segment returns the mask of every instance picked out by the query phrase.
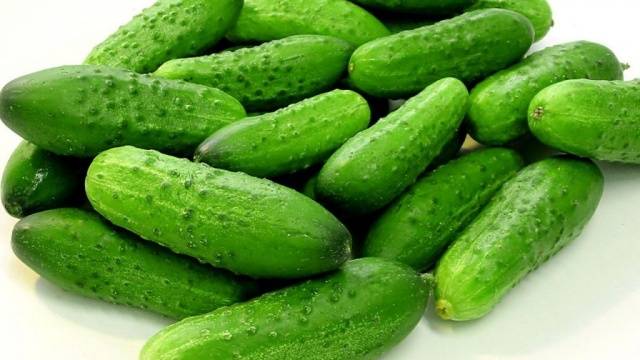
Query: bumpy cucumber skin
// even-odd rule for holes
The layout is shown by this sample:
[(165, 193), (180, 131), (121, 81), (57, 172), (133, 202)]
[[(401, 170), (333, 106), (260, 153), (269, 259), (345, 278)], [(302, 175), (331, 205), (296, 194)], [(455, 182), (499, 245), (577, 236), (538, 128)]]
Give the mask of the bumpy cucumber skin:
[(467, 154), (440, 167), (417, 182), (391, 206), (385, 212), (373, 225), (364, 244), (364, 256), (387, 258), (405, 263), (420, 271), (429, 269), (459, 232), (469, 224), (502, 185), (516, 174), (523, 166), (523, 159), (514, 151), (502, 148), (489, 148)]
[(468, 11), (480, 9), (493, 8), (501, 8), (514, 11), (520, 13), (528, 18), (531, 22), (534, 28), (535, 34), (535, 41), (541, 40), (549, 31), (553, 24), (553, 15), (552, 10), (547, 0), (477, 0), (474, 5), (473, 5), (467, 9)]
[(455, 241), (442, 258), (436, 268), (436, 308), (440, 316), (446, 319), (461, 321), (479, 318), (488, 313), (513, 286), (579, 235), (581, 231), (595, 211), (603, 191), (603, 177), (596, 165), (589, 161), (567, 158), (550, 158), (530, 165), (508, 181), (476, 218)]
[(130, 145), (178, 154), (192, 154), (196, 147), (214, 131), (245, 116), (245, 111), (238, 101), (222, 91), (208, 87), (179, 81), (161, 79), (103, 66), (79, 65), (49, 69), (21, 77), (7, 84), (0, 95), (0, 116), (7, 126), (27, 140), (45, 149), (60, 155), (91, 157), (106, 149), (122, 145)]
[(306, 169), (315, 164), (323, 162), (338, 148), (350, 138), (367, 127), (371, 115), (367, 102), (358, 94), (349, 90), (335, 90), (302, 101), (275, 112), (244, 119), (219, 130), (210, 137), (197, 149), (195, 157), (197, 161), (205, 162), (213, 167), (235, 171), (241, 171), (253, 176), (262, 177), (273, 177), (292, 173)]
[(259, 46), (224, 52), (202, 57), (172, 60), (162, 65), (154, 74), (158, 76), (171, 79), (180, 79), (221, 89), (241, 101), (248, 111), (274, 110), (325, 91), (338, 81), (346, 69), (353, 47), (346, 41), (328, 36), (314, 35), (299, 35), (266, 43)]
[(2, 176), (2, 202), (7, 212), (14, 217), (20, 218), (36, 212), (66, 205), (81, 197), (83, 178), (86, 167), (77, 160), (58, 156), (23, 140), (14, 151), (8, 161)]
[(611, 50), (599, 44), (582, 41), (553, 46), (532, 54), (521, 62), (497, 73), (480, 82), (471, 92), (471, 103), (468, 115), (470, 135), (480, 143), (495, 145), (506, 144), (528, 133), (527, 120), (527, 112), (530, 101), (538, 92), (550, 85), (567, 79), (584, 78), (606, 80), (622, 79), (622, 66)]
[(243, 0), (159, 0), (151, 7), (145, 10), (128, 23), (120, 28), (103, 42), (93, 49), (85, 61), (86, 64), (103, 65), (131, 70), (140, 73), (148, 73), (154, 71), (163, 63), (171, 59), (180, 58), (197, 54), (213, 45), (220, 40), (235, 22), (239, 16)]
[(640, 80), (627, 82), (617, 81), (571, 80), (550, 86), (542, 91), (532, 100), (529, 110), (529, 126), (533, 134), (544, 143), (560, 150), (577, 155), (602, 160), (640, 164)]
[(428, 87), (419, 94), (407, 101), (403, 106), (368, 129), (359, 133), (348, 141), (330, 157), (321, 170), (317, 182), (317, 193), (321, 199), (339, 210), (360, 214), (370, 213), (381, 208), (390, 202), (414, 181), (427, 167), (449, 141), (455, 136), (468, 106), (468, 93), (464, 85), (458, 80), (451, 78), (445, 78)]
[(225, 271), (212, 268), (140, 239), (129, 233), (115, 228), (93, 212), (71, 208), (61, 208), (33, 214), (21, 220), (14, 228), (12, 242), (13, 251), (23, 262), (47, 280), (68, 291), (88, 297), (149, 310), (176, 319), (207, 313), (217, 308), (245, 300), (257, 289), (252, 281), (235, 276)]
[(356, 46), (390, 34), (384, 25), (372, 15), (356, 5), (344, 0), (246, 0), (237, 22), (227, 35), (230, 40), (236, 42), (246, 42), (267, 41), (284, 38), (292, 35), (305, 34), (314, 34), (331, 36), (345, 40)]
[(95, 158), (89, 169), (85, 184), (88, 198), (95, 209), (112, 222), (145, 238), (168, 247), (177, 253), (188, 255), (236, 273), (263, 278), (299, 278), (335, 269), (350, 257), (350, 234), (340, 222), (321, 206), (303, 195), (267, 180), (218, 169), (169, 156), (153, 151), (126, 146), (105, 151)]
[(400, 98), (412, 95), (422, 90), (425, 86), (445, 77), (454, 77), (468, 83), (475, 81), (506, 67), (521, 59), (533, 42), (533, 29), (531, 23), (522, 15), (509, 10), (499, 9), (487, 9), (473, 11), (448, 20), (441, 21), (433, 25), (407, 31), (372, 41), (356, 49), (350, 60), (349, 67), (350, 82), (359, 89), (374, 96), (394, 98)]
[(449, 15), (457, 13), (463, 9), (472, 5), (477, 0), (391, 0), (354, 0), (354, 2), (366, 7), (392, 12), (416, 14), (439, 15)]
[(265, 295), (249, 302), (217, 310), (209, 314), (184, 320), (163, 330), (150, 339), (142, 350), (140, 360), (197, 360), (210, 358), (212, 354), (221, 359), (270, 360), (357, 360), (374, 359), (404, 338), (416, 325), (424, 312), (429, 292), (427, 282), (405, 265), (378, 258), (365, 258), (350, 261), (335, 273)]

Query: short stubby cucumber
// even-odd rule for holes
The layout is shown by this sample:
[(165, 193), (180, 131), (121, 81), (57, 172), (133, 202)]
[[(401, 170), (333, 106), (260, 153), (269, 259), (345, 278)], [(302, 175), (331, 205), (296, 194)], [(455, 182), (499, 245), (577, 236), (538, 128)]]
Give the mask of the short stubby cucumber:
[(243, 0), (159, 0), (151, 7), (146, 9), (127, 24), (121, 27), (103, 42), (93, 49), (85, 61), (86, 64), (103, 65), (126, 69), (141, 73), (149, 73), (168, 60), (197, 54), (213, 45), (224, 36), (227, 31), (235, 24), (243, 4)]
[(364, 256), (381, 257), (403, 262), (420, 271), (429, 269), (455, 237), (469, 224), (504, 183), (515, 175), (523, 165), (523, 160), (515, 151), (502, 148), (489, 148), (470, 153), (448, 163), (422, 178), (385, 211), (372, 227), (364, 244)]
[(400, 108), (366, 130), (359, 133), (348, 141), (330, 157), (319, 173), (316, 188), (319, 198), (336, 209), (354, 214), (367, 214), (379, 209), (389, 203), (415, 181), (419, 174), (423, 172), (448, 142), (455, 137), (466, 112), (468, 103), (468, 93), (466, 87), (457, 79), (447, 78), (436, 82), (408, 101)]
[(384, 25), (376, 18), (365, 10), (346, 0), (245, 0), (243, 7), (237, 22), (227, 35), (230, 40), (236, 42), (261, 42), (284, 38), (289, 36), (303, 34), (314, 34), (331, 36), (345, 40), (356, 46), (390, 34)]
[(353, 0), (354, 2), (363, 6), (384, 11), (391, 12), (415, 14), (440, 15), (450, 15), (459, 12), (465, 8), (470, 6), (477, 0)]
[(221, 307), (245, 300), (255, 292), (257, 286), (251, 281), (173, 253), (154, 244), (144, 241), (125, 231), (115, 228), (93, 212), (71, 208), (61, 208), (33, 214), (21, 220), (14, 228), (12, 242), (14, 252), (23, 262), (44, 278), (70, 292), (93, 298), (149, 310), (176, 319), (207, 313)]
[(501, 8), (517, 12), (527, 17), (532, 23), (535, 33), (535, 41), (541, 40), (549, 31), (553, 24), (553, 15), (552, 10), (547, 0), (476, 0), (472, 6), (467, 9), (467, 11), (490, 8)]
[(461, 234), (440, 260), (436, 268), (436, 309), (441, 318), (459, 321), (476, 319), (486, 315), (518, 282), (578, 236), (595, 211), (603, 192), (603, 176), (597, 166), (590, 161), (568, 158), (550, 158), (528, 166), (505, 184), (478, 216)]
[(162, 65), (154, 74), (158, 76), (171, 79), (180, 79), (221, 89), (241, 101), (248, 111), (273, 110), (325, 91), (335, 84), (346, 71), (348, 61), (354, 47), (345, 41), (337, 38), (319, 35), (297, 35), (273, 41), (257, 46), (219, 53), (202, 57), (172, 60)]
[(273, 177), (297, 172), (324, 161), (347, 140), (368, 126), (370, 118), (370, 111), (366, 100), (351, 90), (335, 90), (302, 101), (275, 112), (241, 120), (217, 131), (198, 148), (195, 156), (196, 160), (207, 163), (213, 167), (235, 171), (241, 171), (257, 177)]
[(228, 269), (236, 273), (262, 278), (298, 278), (332, 270), (338, 267), (350, 257), (351, 238), (349, 232), (337, 219), (321, 206), (300, 193), (267, 180), (252, 177), (248, 175), (213, 168), (156, 152), (127, 146), (108, 150), (97, 156), (90, 166), (85, 184), (88, 198), (95, 209), (113, 223), (137, 234), (143, 238), (168, 247), (177, 253), (188, 255), (215, 266)]
[(48, 69), (19, 78), (6, 85), (0, 94), (0, 116), (7, 126), (27, 140), (45, 149), (60, 155), (91, 157), (106, 149), (123, 145), (130, 145), (183, 155), (192, 154), (198, 144), (220, 128), (245, 116), (245, 112), (241, 104), (231, 96), (217, 89), (181, 81), (161, 79), (126, 71), (102, 66), (80, 65)]
[(530, 105), (529, 112), (529, 126), (533, 134), (544, 143), (557, 149), (580, 156), (603, 160), (640, 164), (640, 80), (626, 82), (618, 81), (569, 80), (548, 87), (535, 96)]
[(82, 185), (86, 166), (79, 160), (56, 155), (23, 140), (10, 156), (2, 176), (2, 203), (9, 214), (19, 218), (40, 211), (60, 207), (69, 204), (82, 197), (83, 190)]
[(584, 78), (606, 80), (622, 79), (622, 66), (611, 50), (599, 44), (585, 41), (581, 41), (558, 45), (544, 49), (529, 56), (521, 62), (497, 73), (480, 82), (471, 92), (471, 103), (468, 115), (470, 135), (480, 143), (497, 145), (508, 143), (528, 133), (527, 120), (527, 112), (530, 101), (539, 91), (552, 84), (568, 79)]
[(190, 318), (170, 326), (153, 336), (144, 347), (140, 356), (141, 360), (194, 360), (211, 359), (278, 360), (356, 360), (375, 359), (403, 339), (416, 325), (422, 316), (429, 296), (429, 287), (426, 281), (405, 265), (378, 258), (364, 258), (348, 262), (337, 272), (268, 294), (248, 302), (217, 310), (209, 314)]
[(397, 98), (413, 95), (432, 83), (445, 77), (454, 77), (468, 83), (476, 81), (516, 62), (526, 53), (533, 41), (533, 29), (531, 23), (522, 15), (512, 11), (501, 9), (485, 9), (470, 12), (448, 20), (441, 21), (433, 25), (402, 32), (370, 42), (356, 49), (350, 60), (349, 67), (350, 82), (359, 89), (375, 96)]

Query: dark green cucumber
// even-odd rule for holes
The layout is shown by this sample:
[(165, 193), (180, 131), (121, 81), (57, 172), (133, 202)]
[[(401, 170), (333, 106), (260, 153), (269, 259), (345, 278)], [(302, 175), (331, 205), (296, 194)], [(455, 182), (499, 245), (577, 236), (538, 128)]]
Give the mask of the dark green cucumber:
[(603, 160), (640, 164), (640, 80), (625, 82), (619, 81), (569, 80), (548, 87), (535, 96), (530, 105), (529, 112), (529, 126), (533, 134), (544, 143), (560, 150), (580, 156)]
[(14, 150), (8, 161), (2, 176), (2, 203), (9, 214), (18, 218), (40, 211), (65, 206), (82, 197), (82, 185), (86, 166), (76, 159), (67, 158), (56, 155), (25, 141)]
[(553, 15), (552, 10), (547, 0), (476, 0), (472, 6), (467, 9), (467, 11), (491, 8), (501, 8), (514, 11), (520, 13), (528, 18), (533, 25), (535, 33), (535, 41), (538, 41), (544, 37), (553, 25)]
[(455, 241), (440, 261), (436, 269), (436, 309), (441, 318), (461, 321), (479, 318), (488, 313), (518, 282), (578, 236), (595, 211), (603, 192), (603, 176), (597, 166), (589, 161), (567, 158), (550, 158), (530, 165), (505, 184), (491, 201)]
[(301, 188), (301, 193), (314, 200), (318, 199), (317, 198), (316, 193), (316, 187), (318, 176), (318, 174), (315, 174), (307, 180), (308, 181), (304, 184), (302, 190)]
[(235, 276), (230, 273), (197, 263), (195, 260), (180, 256), (156, 245), (137, 238), (131, 234), (113, 227), (93, 212), (70, 208), (62, 208), (33, 214), (21, 220), (14, 228), (12, 242), (14, 252), (23, 262), (44, 278), (68, 291), (88, 297), (149, 310), (173, 318), (179, 319), (209, 312), (217, 308), (245, 300), (255, 292), (255, 283)]
[(417, 14), (438, 15), (448, 15), (455, 14), (467, 7), (471, 6), (476, 0), (352, 0), (355, 2), (365, 7), (390, 12)]
[(143, 11), (128, 23), (120, 28), (92, 51), (85, 61), (86, 64), (103, 65), (126, 69), (141, 73), (151, 72), (168, 60), (197, 54), (217, 43), (234, 24), (238, 17), (243, 4), (243, 0), (158, 0), (153, 6)]
[(383, 214), (373, 225), (364, 244), (364, 256), (381, 257), (402, 262), (411, 266), (418, 271), (424, 271), (431, 267), (450, 243), (475, 217), (501, 186), (518, 172), (523, 165), (522, 159), (515, 151), (501, 148), (491, 148), (475, 151), (443, 165), (417, 182), (392, 205)]
[(382, 18), (381, 20), (389, 30), (391, 33), (396, 34), (403, 31), (412, 30), (426, 26), (435, 24), (439, 20), (429, 19), (412, 18), (400, 17), (392, 17), (388, 18)]
[(375, 96), (397, 98), (415, 94), (431, 83), (445, 77), (454, 77), (466, 82), (473, 82), (510, 65), (522, 58), (533, 42), (533, 29), (531, 23), (522, 15), (509, 10), (499, 9), (486, 9), (473, 11), (448, 20), (441, 21), (433, 25), (407, 31), (372, 41), (358, 48), (353, 54), (349, 64), (350, 82), (359, 89)]
[(521, 62), (489, 77), (477, 85), (471, 92), (471, 103), (468, 115), (470, 127), (469, 131), (473, 138), (483, 144), (505, 144), (528, 133), (527, 120), (527, 112), (530, 101), (539, 91), (552, 84), (568, 79), (583, 78), (609, 80), (622, 79), (622, 66), (611, 50), (599, 44), (582, 41), (553, 46), (532, 54)]
[(189, 255), (216, 266), (228, 269), (236, 273), (263, 278), (292, 278), (303, 277), (335, 269), (350, 257), (350, 235), (344, 226), (324, 208), (300, 193), (266, 180), (218, 169), (169, 156), (153, 151), (126, 146), (105, 151), (95, 158), (89, 169), (86, 181), (87, 196), (96, 210), (112, 222), (145, 238), (168, 247), (177, 253)]
[(346, 41), (328, 36), (314, 35), (299, 35), (266, 43), (259, 46), (224, 52), (202, 57), (172, 60), (162, 65), (154, 74), (158, 76), (171, 79), (180, 79), (221, 89), (238, 99), (250, 111), (273, 110), (301, 100), (327, 90), (338, 81), (346, 69), (353, 47)]
[(332, 155), (320, 171), (316, 188), (319, 198), (340, 210), (356, 214), (370, 213), (386, 205), (413, 183), (420, 173), (424, 171), (443, 148), (456, 134), (466, 111), (468, 103), (468, 94), (464, 85), (459, 80), (448, 78), (439, 81), (428, 87), (419, 94), (407, 101), (403, 106), (368, 129), (359, 133), (348, 141)]
[(123, 70), (91, 65), (78, 65), (49, 69), (21, 77), (7, 84), (0, 94), (0, 116), (7, 126), (27, 140), (56, 154), (86, 157), (94, 156), (103, 150), (122, 145), (130, 145), (178, 154), (192, 154), (197, 145), (218, 129), (245, 116), (245, 111), (239, 102), (224, 92), (209, 87), (172, 80), (160, 79)]
[(345, 40), (357, 46), (377, 38), (386, 36), (390, 33), (381, 22), (365, 10), (348, 1), (340, 0), (246, 0), (237, 22), (227, 35), (230, 40), (236, 42), (261, 42), (284, 38), (292, 35), (307, 34), (327, 35)]
[(302, 101), (275, 112), (245, 119), (218, 130), (197, 149), (195, 157), (197, 161), (205, 162), (213, 167), (235, 171), (241, 171), (257, 177), (273, 177), (292, 173), (308, 168), (313, 165), (324, 161), (347, 140), (368, 126), (371, 114), (366, 100), (351, 90), (335, 90)]
[(443, 147), (440, 152), (431, 162), (427, 168), (427, 170), (432, 170), (444, 164), (457, 157), (461, 151), (463, 145), (467, 135), (464, 127), (460, 127), (456, 135), (447, 142)]
[(141, 360), (193, 360), (214, 359), (275, 360), (357, 360), (374, 359), (399, 342), (416, 326), (424, 311), (429, 293), (427, 282), (408, 267), (388, 260), (373, 258), (364, 258), (348, 262), (337, 272), (268, 294), (249, 302), (217, 310), (212, 313), (184, 320), (165, 329), (153, 336), (144, 347), (140, 356)]

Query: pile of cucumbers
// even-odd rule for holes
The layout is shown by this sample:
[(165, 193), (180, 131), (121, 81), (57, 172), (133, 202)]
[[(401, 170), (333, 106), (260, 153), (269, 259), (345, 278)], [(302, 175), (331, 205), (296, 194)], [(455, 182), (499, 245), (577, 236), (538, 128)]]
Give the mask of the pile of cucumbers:
[[(12, 154), (2, 177), (2, 201), (8, 213), (21, 219), (13, 229), (12, 248), (20, 260), (49, 281), (73, 293), (149, 310), (180, 321), (153, 336), (141, 351), (141, 359), (347, 360), (375, 358), (402, 340), (419, 322), (433, 293), (436, 312), (444, 319), (462, 321), (480, 318), (492, 310), (513, 286), (579, 235), (595, 211), (603, 191), (603, 174), (591, 159), (640, 164), (640, 81), (622, 81), (624, 66), (606, 46), (584, 40), (558, 45), (526, 55), (532, 44), (545, 36), (552, 24), (552, 11), (545, 0), (159, 0), (95, 48), (81, 65), (60, 66), (24, 76), (7, 83), (0, 94), (0, 116), (7, 127), (25, 139)], [(532, 156), (514, 150), (533, 140), (547, 145), (554, 156)], [(485, 146), (475, 151), (460, 150), (466, 134)]]

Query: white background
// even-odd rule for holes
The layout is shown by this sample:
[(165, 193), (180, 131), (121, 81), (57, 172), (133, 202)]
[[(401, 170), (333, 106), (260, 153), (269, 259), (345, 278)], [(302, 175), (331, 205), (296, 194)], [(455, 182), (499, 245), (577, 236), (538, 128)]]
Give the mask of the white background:
[[(640, 167), (604, 164), (606, 186), (603, 200), (593, 220), (580, 238), (514, 289), (492, 314), (479, 321), (463, 324), (449, 323), (434, 319), (431, 307), (410, 337), (383, 359), (389, 360), (438, 359), (448, 360), (467, 359), (640, 359)], [(167, 324), (167, 320), (139, 311), (86, 299), (62, 292), (37, 276), (14, 257), (10, 247), (10, 232), (15, 221), (0, 209), (0, 359), (134, 359), (145, 339)], [(81, 62), (92, 47), (152, 1), (148, 0), (0, 0), (0, 85), (18, 76), (45, 68)], [(640, 56), (638, 6), (636, 0), (551, 0), (556, 25), (546, 39), (535, 48), (572, 40), (590, 40), (606, 44), (633, 67), (626, 74), (628, 79), (640, 76)], [(19, 139), (0, 124), (0, 164), (2, 168)]]

